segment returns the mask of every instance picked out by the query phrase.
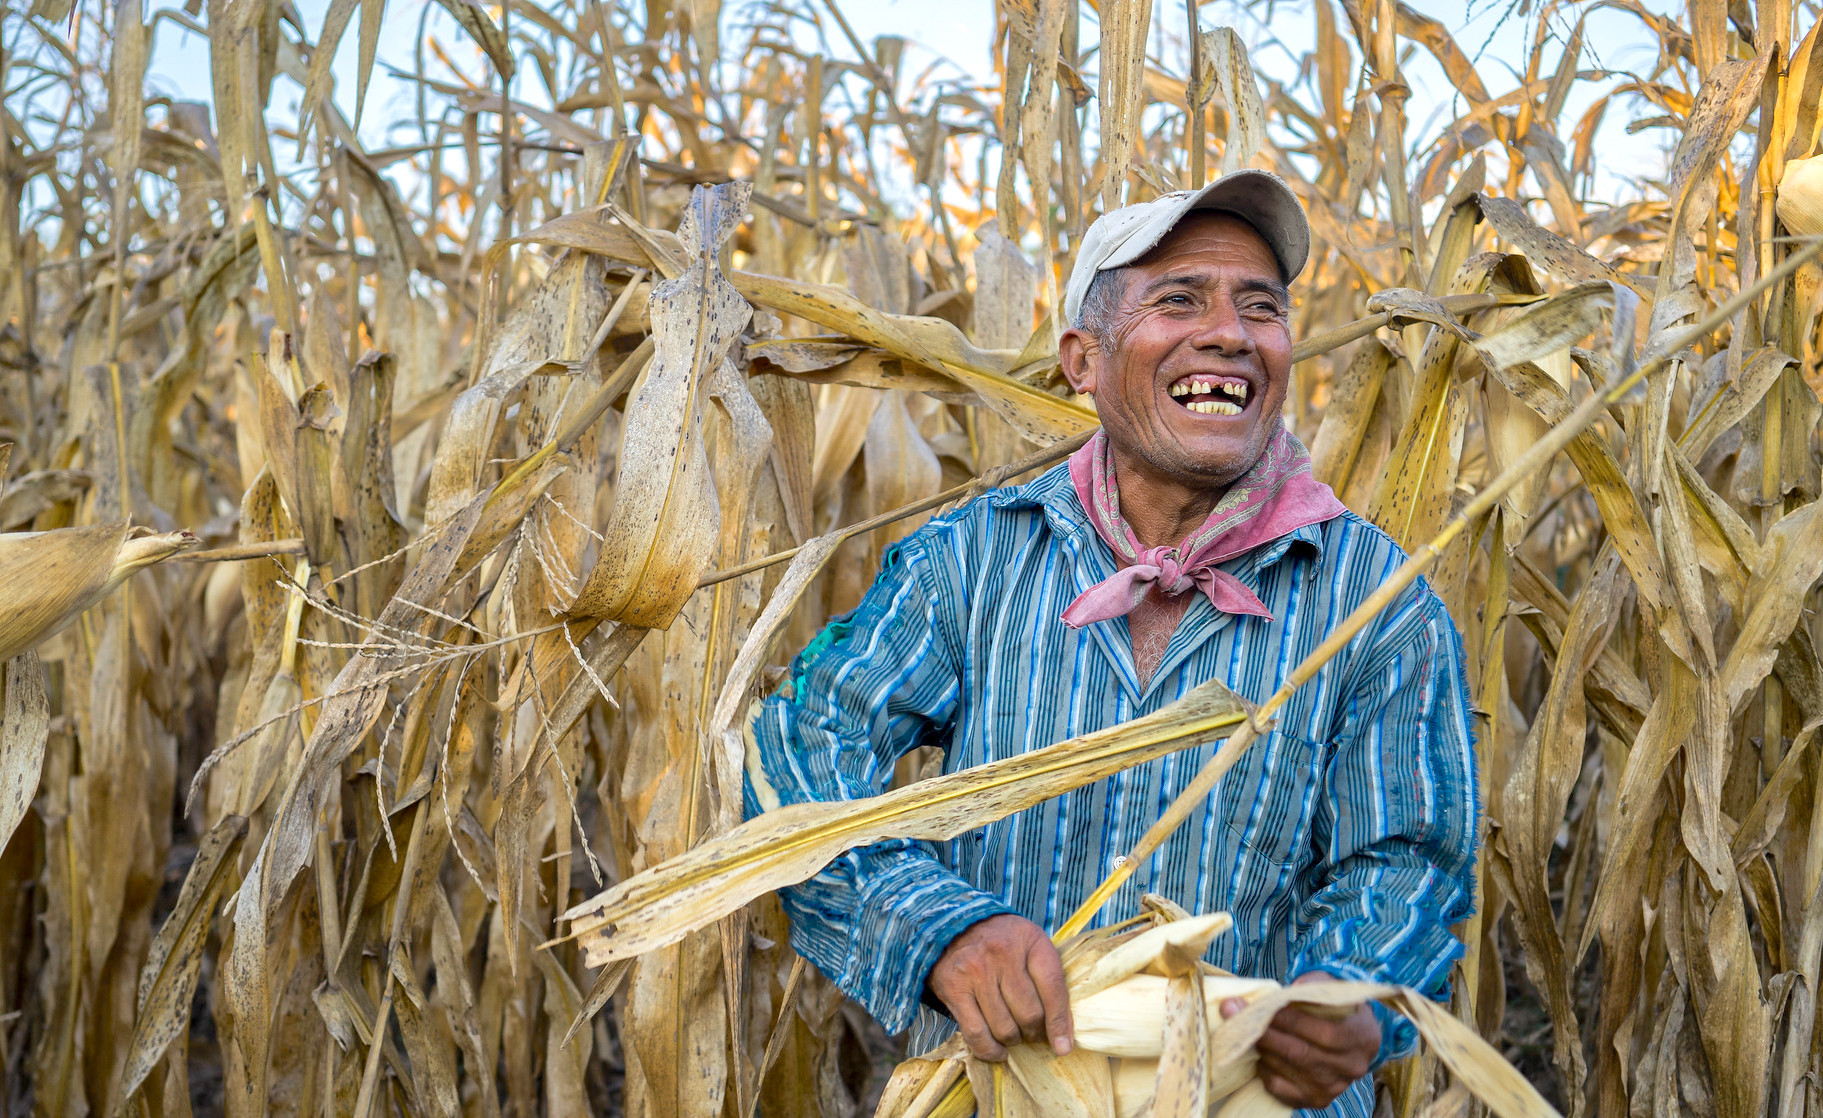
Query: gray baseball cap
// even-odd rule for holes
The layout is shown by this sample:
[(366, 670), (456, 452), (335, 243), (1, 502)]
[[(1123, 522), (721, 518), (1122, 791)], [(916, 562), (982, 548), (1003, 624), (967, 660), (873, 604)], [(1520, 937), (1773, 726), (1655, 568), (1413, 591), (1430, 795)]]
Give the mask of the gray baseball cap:
[(1087, 289), (1097, 273), (1130, 265), (1155, 247), (1187, 214), (1201, 209), (1234, 214), (1251, 224), (1272, 248), (1287, 283), (1301, 273), (1309, 256), (1310, 229), (1303, 205), (1281, 178), (1265, 170), (1246, 169), (1221, 176), (1200, 190), (1175, 192), (1105, 213), (1086, 232), (1066, 288), (1063, 304), (1064, 324), (1075, 324)]

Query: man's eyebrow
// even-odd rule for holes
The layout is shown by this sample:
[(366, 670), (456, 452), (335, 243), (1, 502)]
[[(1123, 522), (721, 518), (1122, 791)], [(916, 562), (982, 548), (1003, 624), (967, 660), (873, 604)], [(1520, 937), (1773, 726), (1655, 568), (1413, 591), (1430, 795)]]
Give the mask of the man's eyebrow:
[(1199, 273), (1186, 273), (1163, 276), (1147, 284), (1142, 293), (1148, 295), (1168, 287), (1185, 287), (1195, 289), (1207, 288), (1213, 282), (1209, 276)]
[(1277, 280), (1255, 279), (1240, 282), (1236, 286), (1237, 293), (1253, 293), (1257, 292), (1271, 294), (1282, 303), (1290, 303), (1290, 294), (1288, 286)]

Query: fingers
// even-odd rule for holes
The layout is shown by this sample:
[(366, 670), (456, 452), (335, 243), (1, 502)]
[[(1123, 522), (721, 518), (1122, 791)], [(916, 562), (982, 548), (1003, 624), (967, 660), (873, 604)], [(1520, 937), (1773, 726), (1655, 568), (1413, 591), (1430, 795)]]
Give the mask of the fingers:
[(1301, 1036), (1281, 1027), (1277, 1019), (1261, 1036), (1254, 1047), (1262, 1059), (1275, 1059), (1290, 1066), (1297, 1066), (1319, 1062), (1327, 1062), (1332, 1055), (1328, 1050), (1319, 1048)]
[(1321, 1069), (1349, 1082), (1366, 1074), (1379, 1047), (1377, 1034), (1370, 1040), (1359, 1033), (1337, 1038), (1325, 1033), (1325, 1039), (1334, 1043), (1313, 1040), (1309, 1034), (1291, 1031), (1282, 1027), (1275, 1018), (1274, 1024), (1261, 1037), (1255, 1047), (1262, 1060), (1274, 1060), (1289, 1069)]
[(1366, 1005), (1357, 1007), (1341, 1021), (1288, 1007), (1280, 1012), (1255, 1046), (1259, 1061), (1255, 1071), (1270, 1094), (1287, 1105), (1299, 1108), (1325, 1108), (1368, 1072), (1380, 1041), (1379, 1025)]
[(976, 991), (976, 1003), (990, 1033), (1003, 1047), (1010, 1047), (1022, 1043), (1024, 1036), (1015, 1014), (1009, 1006), (1002, 990), (997, 988), (987, 988)]
[(1073, 1047), (1073, 1022), (1070, 1011), (1068, 987), (1059, 952), (1049, 940), (1045, 939), (1034, 945), (1027, 956), (1027, 970), (1039, 999), (1042, 1016), (1042, 1034), (1032, 1039), (1049, 1038), (1053, 1051), (1060, 1056), (1067, 1055)]
[(1028, 1041), (1040, 1041), (1045, 1037), (1045, 1008), (1035, 983), (1027, 972), (1009, 970), (999, 975), (999, 989), (1006, 1007), (1018, 1028), (1021, 1039)]
[(1376, 1052), (1378, 1044), (1378, 1028), (1370, 1010), (1364, 1005), (1350, 1006), (1345, 1014), (1336, 1017), (1327, 1011), (1332, 1007), (1319, 1007), (1327, 1012), (1314, 1013), (1307, 1007), (1292, 1005), (1284, 1008), (1273, 1019), (1271, 1030), (1297, 1039), (1312, 1048), (1331, 1053), (1351, 1053), (1363, 1046), (1370, 1025)]
[(1333, 1065), (1293, 1065), (1279, 1059), (1261, 1056), (1254, 1071), (1272, 1095), (1295, 1108), (1311, 1108), (1320, 1109), (1329, 1105), (1361, 1077)]
[(1315, 1060), (1335, 1061), (1338, 1057), (1354, 1053), (1361, 1045), (1361, 1038), (1342, 1022), (1331, 1021), (1299, 1012), (1293, 1007), (1288, 1007), (1275, 1016), (1270, 1026), (1256, 1046), (1261, 1053), (1275, 1055), (1293, 1064)]
[(984, 1060), (1004, 1060), (1007, 1048), (1028, 1041), (1040, 1041), (1051, 1035), (1054, 1051), (1066, 1053), (1071, 1042), (1067, 987), (1057, 950), (1037, 925), (1013, 915), (991, 917), (967, 929), (946, 948), (926, 980), (930, 991), (949, 1009), (972, 1053)]
[(1263, 1064), (1254, 1072), (1268, 1093), (1283, 1104), (1294, 1109), (1321, 1109), (1327, 1107), (1342, 1091), (1327, 1094)]
[(1004, 1046), (998, 1041), (974, 999), (959, 997), (955, 1002), (946, 1002), (971, 1053), (978, 1059), (994, 1062), (1004, 1060), (1007, 1054)]

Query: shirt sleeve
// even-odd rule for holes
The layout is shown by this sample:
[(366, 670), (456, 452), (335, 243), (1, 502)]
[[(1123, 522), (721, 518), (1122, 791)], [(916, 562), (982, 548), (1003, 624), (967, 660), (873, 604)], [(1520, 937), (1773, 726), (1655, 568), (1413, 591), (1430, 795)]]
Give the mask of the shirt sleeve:
[[(887, 551), (880, 574), (856, 611), (828, 626), (796, 659), (783, 686), (763, 704), (754, 726), (744, 802), (748, 817), (785, 803), (849, 800), (877, 795), (888, 789), (897, 759), (918, 745), (947, 743), (960, 692), (959, 671), (919, 572), (924, 559), (913, 538)], [(804, 883), (779, 891), (791, 924), (791, 945), (894, 1034), (910, 1027), (931, 967), (952, 938), (981, 919), (1015, 911), (995, 897), (973, 888), (941, 863), (931, 843), (896, 840), (848, 851)]]
[[(1302, 907), (1291, 959), (1291, 976), (1320, 970), (1345, 979), (1402, 984), (1441, 1001), (1448, 994), (1449, 970), (1464, 948), (1450, 929), (1472, 913), (1479, 805), (1475, 755), (1460, 638), (1441, 601), (1423, 588), (1386, 630), (1390, 637), (1370, 649), (1344, 710), (1314, 828), (1320, 859), (1316, 889)], [(1416, 1044), (1416, 1029), (1402, 1017), (1375, 1003), (1384, 1038), (1374, 1065), (1409, 1054)]]

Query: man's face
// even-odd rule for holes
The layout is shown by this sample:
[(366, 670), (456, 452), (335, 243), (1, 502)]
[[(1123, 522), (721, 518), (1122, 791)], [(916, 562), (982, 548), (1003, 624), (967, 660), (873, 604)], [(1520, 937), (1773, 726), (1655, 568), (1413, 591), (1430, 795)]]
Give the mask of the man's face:
[(1158, 246), (1124, 271), (1125, 283), (1104, 339), (1073, 327), (1061, 336), (1062, 369), (1076, 391), (1092, 393), (1112, 450), (1162, 478), (1193, 487), (1226, 486), (1236, 480), (1255, 462), (1278, 427), (1291, 366), (1290, 299), (1269, 245), (1246, 221), (1227, 214), (1200, 212), (1186, 216)]

